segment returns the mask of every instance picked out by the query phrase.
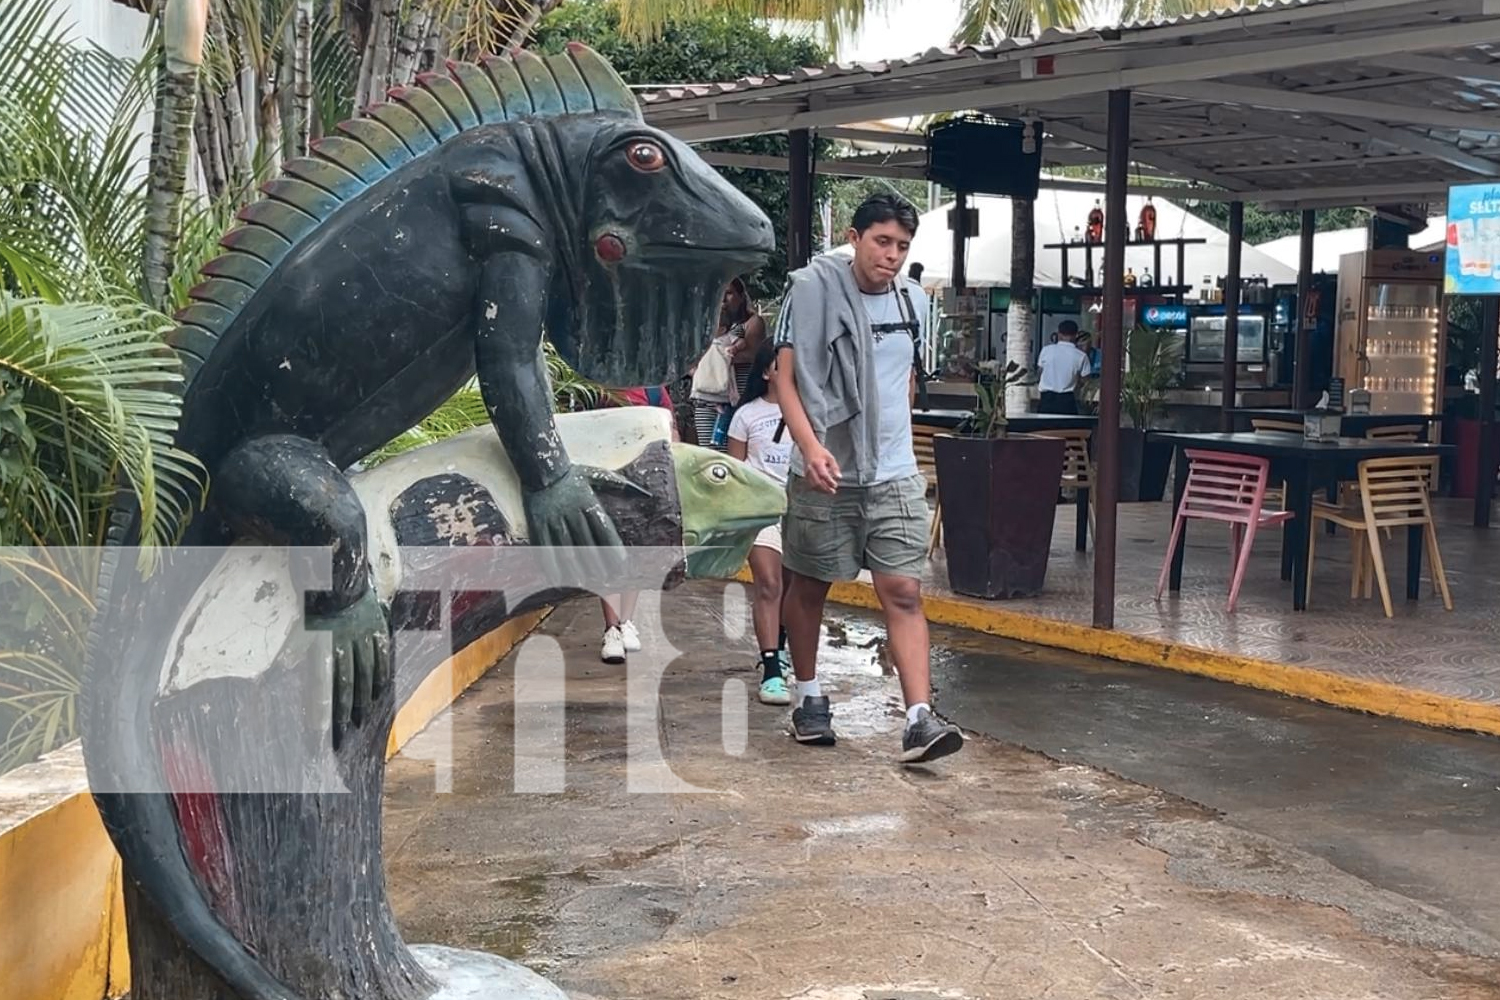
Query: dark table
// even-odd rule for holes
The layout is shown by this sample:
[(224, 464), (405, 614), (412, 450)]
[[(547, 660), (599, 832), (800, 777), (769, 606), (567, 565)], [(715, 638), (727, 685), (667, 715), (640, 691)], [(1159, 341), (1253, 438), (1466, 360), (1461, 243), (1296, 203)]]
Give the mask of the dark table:
[[(1094, 429), (1099, 421), (1096, 415), (1071, 415), (1028, 413), (1005, 418), (1008, 429), (1015, 432), (1026, 433), (1049, 430)], [(928, 410), (912, 410), (913, 423), (952, 429), (972, 414), (970, 410), (932, 409)]]
[[(1393, 457), (1421, 457), (1452, 454), (1454, 446), (1421, 442), (1391, 442), (1350, 437), (1315, 443), (1298, 434), (1273, 432), (1183, 434), (1153, 432), (1152, 437), (1176, 446), (1174, 492), (1171, 512), (1174, 519), (1185, 488), (1189, 466), (1183, 449), (1196, 448), (1269, 458), (1271, 479), (1285, 481), (1287, 501), (1295, 516), (1283, 526), (1282, 578), (1293, 582), (1293, 609), (1299, 611), (1306, 608), (1307, 552), (1314, 484), (1335, 479), (1356, 479), (1358, 462), (1370, 459)], [(1423, 552), (1423, 530), (1419, 527), (1408, 527), (1407, 599), (1419, 598)], [(1171, 591), (1180, 591), (1187, 527), (1174, 555), (1170, 577)]]
[[(1350, 437), (1365, 437), (1371, 428), (1407, 425), (1421, 425), (1424, 441), (1428, 438), (1430, 424), (1442, 422), (1442, 414), (1373, 414), (1342, 414), (1341, 432)], [(1306, 415), (1318, 412), (1313, 410), (1275, 409), (1237, 408), (1231, 411), (1247, 431), (1251, 429), (1250, 419), (1265, 419), (1291, 421), (1301, 423)]]
[[(1005, 418), (1009, 432), (1028, 433), (1043, 431), (1080, 430), (1093, 430), (1099, 421), (1096, 415), (1070, 415), (1029, 413)], [(930, 409), (911, 411), (914, 424), (952, 429), (972, 414), (970, 410)], [(1076, 489), (1076, 506), (1075, 549), (1081, 553), (1087, 550), (1090, 490), (1085, 488)]]

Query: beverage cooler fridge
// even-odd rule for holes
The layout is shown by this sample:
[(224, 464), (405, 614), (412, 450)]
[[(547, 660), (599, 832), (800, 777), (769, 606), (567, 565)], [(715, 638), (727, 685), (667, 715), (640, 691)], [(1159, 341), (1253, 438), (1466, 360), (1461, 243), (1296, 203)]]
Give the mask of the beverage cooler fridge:
[(1339, 320), (1336, 350), (1337, 367), (1347, 389), (1362, 388), (1369, 392), (1371, 413), (1433, 414), (1441, 412), (1447, 330), (1443, 296), (1444, 255), (1396, 249), (1347, 254), (1341, 258), (1338, 290)]
[[(1190, 385), (1218, 385), (1222, 378), (1222, 368), (1226, 344), (1225, 310), (1223, 304), (1201, 304), (1188, 307), (1185, 365)], [(1237, 321), (1236, 384), (1241, 388), (1266, 386), (1275, 381), (1268, 370), (1271, 305), (1256, 305), (1241, 303)]]

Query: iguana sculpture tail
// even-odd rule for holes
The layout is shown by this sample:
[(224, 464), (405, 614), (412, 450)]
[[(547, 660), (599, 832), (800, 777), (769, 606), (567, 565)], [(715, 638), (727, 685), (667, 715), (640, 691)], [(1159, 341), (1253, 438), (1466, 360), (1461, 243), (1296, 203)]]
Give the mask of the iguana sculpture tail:
[(390, 699), (390, 625), (371, 580), (364, 514), (343, 470), (415, 424), (476, 375), (493, 423), (518, 476), (530, 543), (608, 553), (621, 539), (591, 489), (603, 473), (574, 467), (557, 434), (541, 345), (542, 330), (583, 374), (613, 386), (673, 380), (707, 342), (723, 285), (762, 262), (774, 245), (769, 219), (683, 144), (644, 124), (634, 97), (608, 64), (583, 45), (553, 56), (517, 52), (425, 75), (314, 145), (313, 155), (290, 162), (229, 233), (171, 338), (188, 375), (176, 445), (202, 462), (211, 482), (204, 509), (187, 527), (165, 588), (126, 571), (121, 549), (137, 543), (139, 519), (132, 496), (122, 495), (113, 514), (85, 680), (83, 736), (91, 786), (128, 877), (151, 908), (236, 996), (251, 1000), (302, 1000), (231, 931), (232, 905), (205, 895), (215, 851), (232, 851), (234, 844), (184, 844), (179, 815), (186, 807), (157, 746), (152, 717), (168, 635), (158, 627), (206, 575), (183, 552), (242, 541), (331, 552), (332, 584), (315, 587), (312, 565), (293, 575), (307, 599), (308, 627), (332, 633), (333, 745), (342, 754), (380, 752), (351, 743)]

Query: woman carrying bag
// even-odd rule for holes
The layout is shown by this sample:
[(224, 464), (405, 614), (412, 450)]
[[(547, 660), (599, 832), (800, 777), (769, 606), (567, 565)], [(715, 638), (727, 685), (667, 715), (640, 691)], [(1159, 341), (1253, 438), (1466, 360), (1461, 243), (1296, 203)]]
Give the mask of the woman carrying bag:
[(751, 307), (744, 281), (736, 277), (724, 291), (718, 329), (708, 348), (695, 366), (690, 394), (697, 444), (722, 451), (726, 449), (728, 424), (732, 407), (737, 404), (744, 390), (755, 355), (766, 336), (765, 322)]

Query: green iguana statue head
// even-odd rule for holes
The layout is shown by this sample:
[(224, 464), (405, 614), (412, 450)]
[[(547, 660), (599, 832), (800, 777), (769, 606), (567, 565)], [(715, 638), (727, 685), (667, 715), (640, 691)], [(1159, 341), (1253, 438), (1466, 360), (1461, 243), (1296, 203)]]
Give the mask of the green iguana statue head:
[(760, 530), (779, 521), (787, 507), (784, 487), (758, 470), (710, 449), (683, 443), (673, 443), (672, 450), (683, 523), (683, 546), (696, 549), (686, 559), (689, 578), (731, 578), (741, 567)]

